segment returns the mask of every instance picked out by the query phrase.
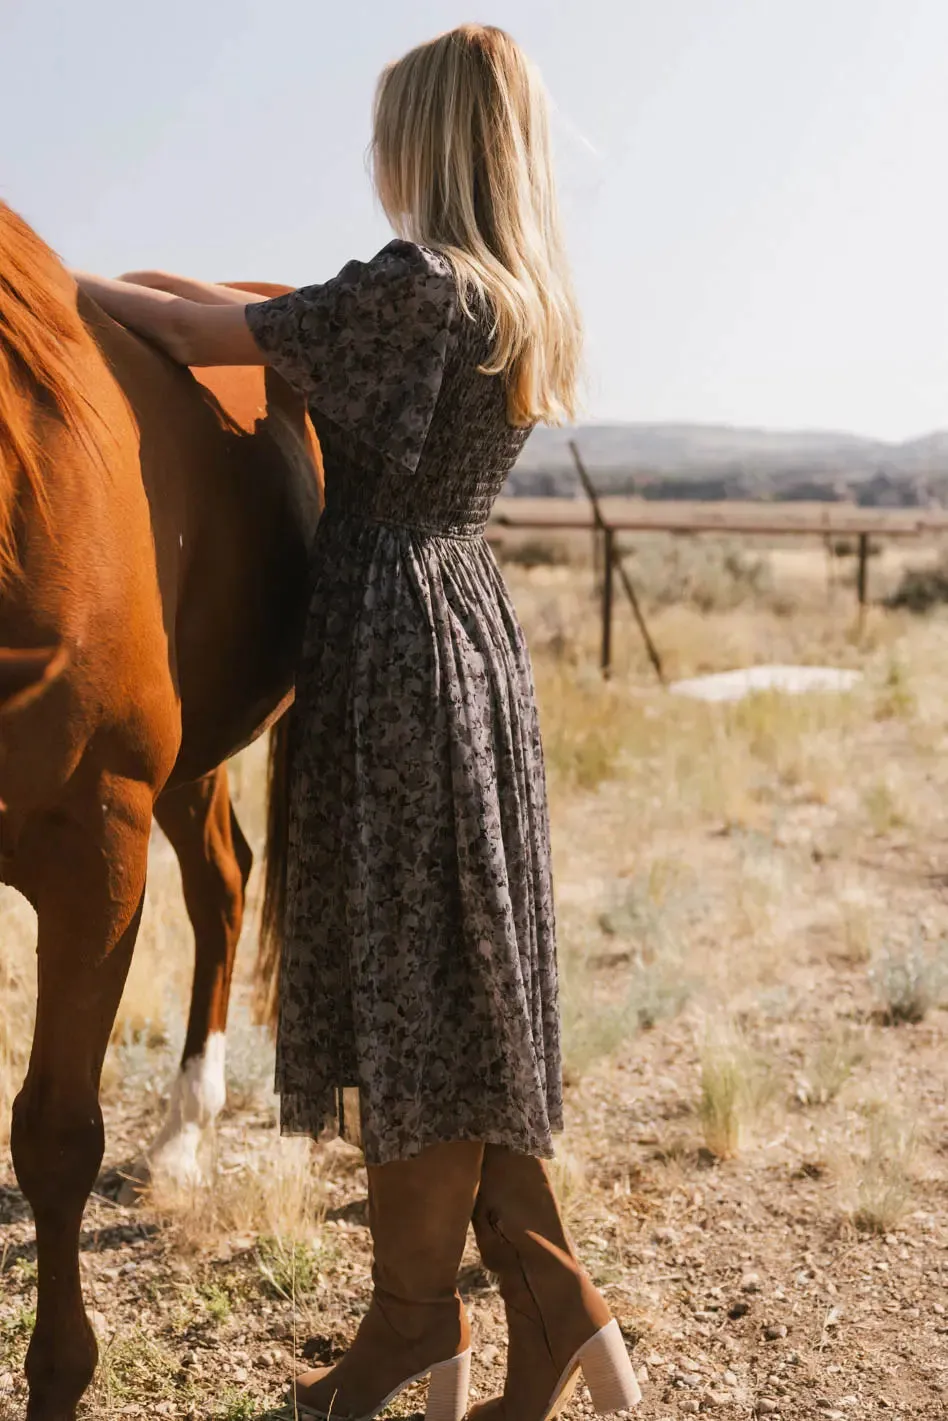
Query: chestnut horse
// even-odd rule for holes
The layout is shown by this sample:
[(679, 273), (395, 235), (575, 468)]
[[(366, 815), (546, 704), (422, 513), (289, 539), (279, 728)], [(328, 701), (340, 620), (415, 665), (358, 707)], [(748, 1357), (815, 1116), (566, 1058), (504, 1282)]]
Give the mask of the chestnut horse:
[(183, 1071), (158, 1151), (190, 1160), (194, 1132), (223, 1100), (221, 1036), (251, 854), (229, 802), (224, 761), (274, 722), (288, 702), (306, 602), (309, 550), (319, 509), (318, 451), (301, 402), (268, 370), (207, 371), (197, 379), (86, 302), (56, 258), (23, 221), (0, 204), (0, 648), (0, 878), (27, 896), (38, 915), (38, 1003), (29, 1072), (14, 1107), (12, 1150), (17, 1178), (35, 1216), (39, 1310), (27, 1360), (30, 1421), (71, 1421), (96, 1365), (96, 1347), (81, 1295), (78, 1258), (81, 1217), (102, 1160), (104, 1140), (98, 1093), (102, 1063), (131, 958), (142, 909), (152, 816), (176, 849), (197, 948), (197, 966)]

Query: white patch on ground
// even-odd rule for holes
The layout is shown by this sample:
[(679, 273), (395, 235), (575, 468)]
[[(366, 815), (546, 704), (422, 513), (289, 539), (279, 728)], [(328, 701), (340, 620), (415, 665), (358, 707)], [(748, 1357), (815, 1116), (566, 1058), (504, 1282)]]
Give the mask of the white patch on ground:
[(729, 702), (738, 701), (754, 694), (771, 691), (787, 694), (804, 694), (818, 692), (844, 693), (852, 690), (861, 679), (861, 674), (855, 671), (829, 667), (763, 665), (679, 681), (669, 687), (670, 693), (713, 702)]
[(166, 1120), (156, 1139), (133, 1171), (133, 1178), (142, 1183), (157, 1179), (186, 1187), (204, 1183), (204, 1173), (201, 1161), (202, 1145), (225, 1103), (226, 1095), (225, 1071), (226, 1039), (223, 1032), (214, 1032), (209, 1036), (204, 1053), (187, 1061), (178, 1076), (172, 1090)]

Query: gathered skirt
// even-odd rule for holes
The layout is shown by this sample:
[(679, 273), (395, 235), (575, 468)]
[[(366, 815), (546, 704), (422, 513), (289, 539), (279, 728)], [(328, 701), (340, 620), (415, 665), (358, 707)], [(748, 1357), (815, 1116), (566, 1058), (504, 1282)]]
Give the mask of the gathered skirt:
[(354, 1122), (343, 1103), (358, 1098), (360, 1140), (368, 1163), (383, 1164), (448, 1140), (477, 1139), (547, 1158), (562, 1124), (561, 1051), (547, 797), (532, 673), (524, 638), (494, 557), (482, 535), (448, 536), (328, 512), (317, 532), (312, 596), (291, 724), (290, 852), (277, 1052), (282, 1131), (321, 1138), (340, 1129), (351, 1136)]

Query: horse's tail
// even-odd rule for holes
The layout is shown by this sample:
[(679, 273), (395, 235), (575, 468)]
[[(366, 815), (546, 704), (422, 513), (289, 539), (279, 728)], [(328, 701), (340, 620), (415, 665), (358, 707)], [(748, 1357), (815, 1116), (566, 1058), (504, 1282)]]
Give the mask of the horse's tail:
[(258, 1019), (272, 1028), (276, 1025), (279, 994), (280, 965), (282, 956), (288, 857), (288, 815), (290, 714), (285, 713), (271, 730), (269, 744), (267, 826), (264, 872), (264, 887), (256, 975), (256, 1004)]

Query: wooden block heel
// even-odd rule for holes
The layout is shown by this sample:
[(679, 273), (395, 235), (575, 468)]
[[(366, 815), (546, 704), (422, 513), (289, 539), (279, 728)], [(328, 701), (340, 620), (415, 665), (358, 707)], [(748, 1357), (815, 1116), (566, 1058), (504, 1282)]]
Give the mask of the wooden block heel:
[(641, 1402), (641, 1394), (626, 1346), (617, 1322), (613, 1319), (584, 1346), (578, 1355), (578, 1360), (596, 1412), (602, 1416), (632, 1408)]
[[(430, 1377), (425, 1415), (425, 1421), (464, 1421), (468, 1408), (471, 1364), (471, 1353), (469, 1348), (466, 1352), (408, 1378), (378, 1402), (368, 1414), (360, 1417), (346, 1417), (344, 1421), (373, 1421), (402, 1392), (414, 1383)], [(315, 1421), (343, 1421), (342, 1413), (338, 1412), (336, 1398), (330, 1400), (328, 1410), (318, 1410), (293, 1400), (294, 1413), (301, 1418), (311, 1418)]]
[(572, 1397), (581, 1371), (587, 1385), (596, 1414), (605, 1415), (633, 1408), (641, 1401), (641, 1393), (617, 1322), (613, 1319), (578, 1350), (563, 1373), (551, 1402), (543, 1414), (542, 1421), (555, 1421)]
[(426, 1421), (461, 1421), (467, 1415), (471, 1366), (471, 1352), (469, 1350), (431, 1369), (425, 1415)]

